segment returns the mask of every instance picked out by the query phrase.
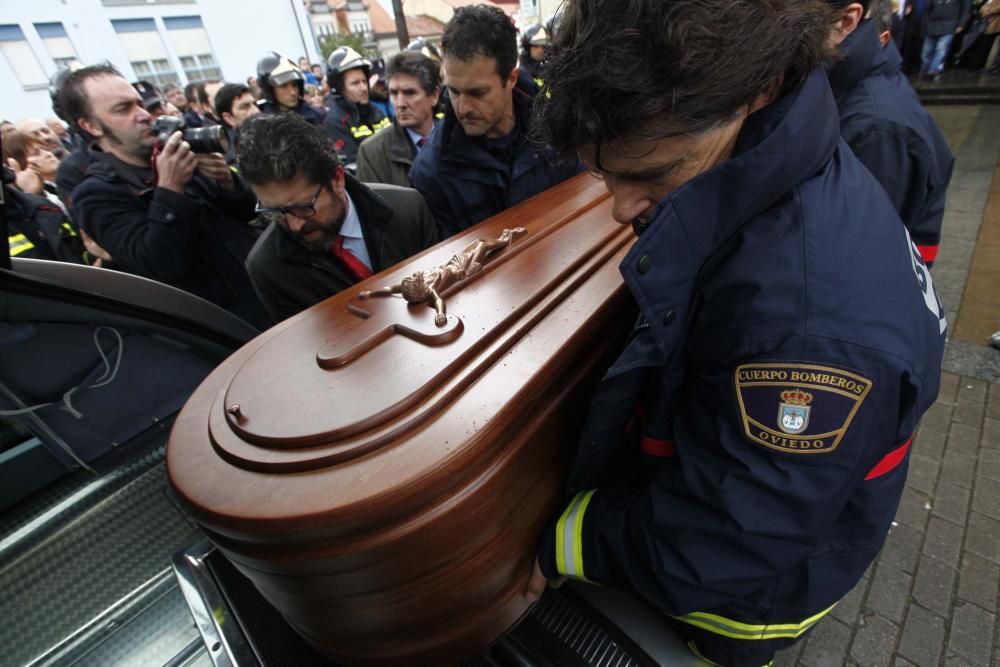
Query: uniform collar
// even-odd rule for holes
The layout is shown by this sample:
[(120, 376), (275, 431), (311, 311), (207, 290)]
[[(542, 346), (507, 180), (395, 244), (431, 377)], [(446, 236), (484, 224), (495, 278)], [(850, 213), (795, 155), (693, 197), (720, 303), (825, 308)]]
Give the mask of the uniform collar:
[(670, 350), (676, 342), (691, 304), (698, 275), (712, 252), (745, 224), (776, 203), (797, 185), (819, 171), (829, 161), (840, 141), (838, 116), (825, 72), (817, 68), (799, 88), (748, 117), (738, 137), (734, 157), (689, 181), (663, 199), (650, 217), (651, 223), (638, 239), (622, 263), (621, 272), (651, 327), (662, 351)]
[(850, 92), (865, 78), (885, 73), (890, 69), (886, 50), (882, 48), (874, 21), (869, 19), (864, 21), (840, 45), (838, 58), (829, 67), (829, 82), (835, 98), (839, 99)]

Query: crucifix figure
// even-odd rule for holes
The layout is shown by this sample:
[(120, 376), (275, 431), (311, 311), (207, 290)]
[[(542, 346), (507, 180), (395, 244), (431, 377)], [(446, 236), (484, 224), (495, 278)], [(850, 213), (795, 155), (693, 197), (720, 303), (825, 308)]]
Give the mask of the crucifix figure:
[(445, 265), (417, 272), (403, 279), (400, 283), (359, 293), (359, 298), (364, 299), (372, 297), (399, 294), (409, 303), (426, 303), (436, 308), (435, 325), (442, 328), (447, 322), (445, 302), (439, 294), (449, 287), (481, 271), (486, 260), (491, 254), (508, 246), (527, 231), (523, 227), (505, 229), (496, 240), (477, 239), (451, 258)]

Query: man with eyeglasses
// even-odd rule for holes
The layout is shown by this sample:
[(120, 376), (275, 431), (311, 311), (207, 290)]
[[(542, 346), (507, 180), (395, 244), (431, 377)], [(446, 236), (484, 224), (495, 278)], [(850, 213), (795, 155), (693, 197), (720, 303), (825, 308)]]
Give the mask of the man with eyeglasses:
[(258, 197), (257, 215), (268, 227), (249, 254), (246, 265), (255, 290), (271, 316), (279, 322), (438, 242), (436, 225), (421, 196), (413, 189), (381, 184), (363, 184), (345, 171), (330, 140), (322, 130), (310, 125), (294, 114), (255, 117), (242, 126), (239, 143), (239, 172)]

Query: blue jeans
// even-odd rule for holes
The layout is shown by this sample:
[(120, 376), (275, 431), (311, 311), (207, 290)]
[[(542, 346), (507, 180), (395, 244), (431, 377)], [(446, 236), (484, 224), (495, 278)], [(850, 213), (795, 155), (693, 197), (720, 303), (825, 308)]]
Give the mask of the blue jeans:
[(923, 70), (929, 74), (937, 74), (941, 72), (943, 68), (945, 59), (953, 41), (954, 37), (954, 33), (941, 36), (927, 36), (924, 41), (922, 51), (922, 62)]

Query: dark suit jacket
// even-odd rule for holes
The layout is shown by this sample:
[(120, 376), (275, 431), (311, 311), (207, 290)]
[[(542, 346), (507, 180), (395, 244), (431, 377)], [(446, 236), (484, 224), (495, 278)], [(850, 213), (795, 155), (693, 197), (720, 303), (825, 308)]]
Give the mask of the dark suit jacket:
[[(290, 237), (279, 227), (272, 224), (266, 230), (249, 254), (246, 265), (255, 290), (274, 321), (283, 320), (353, 285), (356, 281), (330, 253), (310, 251)], [(348, 174), (346, 187), (359, 215), (366, 245), (373, 265), (372, 270), (377, 273), (433, 245), (438, 239), (435, 223), (420, 195), (415, 190), (380, 184), (365, 185)]]

